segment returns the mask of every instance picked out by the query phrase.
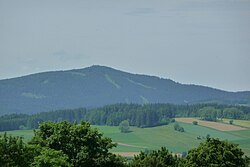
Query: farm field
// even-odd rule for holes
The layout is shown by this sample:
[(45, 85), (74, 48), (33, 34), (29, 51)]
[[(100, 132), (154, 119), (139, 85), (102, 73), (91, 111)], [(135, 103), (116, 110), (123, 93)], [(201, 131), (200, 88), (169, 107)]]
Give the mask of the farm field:
[[(147, 150), (158, 149), (163, 146), (167, 147), (171, 151), (175, 153), (179, 153), (186, 152), (192, 148), (197, 147), (199, 143), (205, 141), (205, 137), (209, 134), (211, 137), (218, 138), (231, 141), (240, 145), (240, 146), (247, 155), (250, 155), (250, 129), (238, 131), (221, 131), (202, 126), (179, 122), (180, 126), (184, 127), (185, 132), (178, 132), (173, 129), (174, 124), (150, 128), (143, 128), (131, 127), (132, 132), (128, 133), (121, 133), (117, 127), (113, 126), (97, 126), (93, 125), (92, 127), (96, 128), (106, 136), (112, 138), (113, 142), (118, 143), (118, 146), (112, 150), (115, 153), (125, 155), (132, 155), (136, 154), (141, 151)], [(8, 134), (21, 136), (26, 140), (24, 141), (29, 141), (33, 134), (33, 130), (18, 130), (16, 131), (9, 131)], [(197, 136), (201, 136), (201, 140), (197, 140)], [(4, 135), (1, 131), (0, 135)]]
[[(248, 120), (233, 120), (233, 124), (236, 125), (244, 127), (250, 128), (250, 121)], [(231, 119), (222, 119), (222, 123), (223, 122), (228, 124)]]
[(181, 122), (188, 123), (192, 123), (193, 121), (197, 121), (199, 125), (207, 127), (221, 131), (234, 131), (243, 130), (247, 130), (246, 128), (238, 126), (227, 124), (220, 122), (205, 121), (197, 119), (198, 118), (176, 118), (176, 121)]

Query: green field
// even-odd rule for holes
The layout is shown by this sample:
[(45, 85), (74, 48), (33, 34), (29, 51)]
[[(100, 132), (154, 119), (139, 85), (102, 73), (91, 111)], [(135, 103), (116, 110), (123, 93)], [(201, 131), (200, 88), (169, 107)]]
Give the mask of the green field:
[[(223, 140), (228, 140), (240, 144), (242, 148), (245, 147), (246, 154), (250, 155), (250, 130), (229, 132), (223, 132), (209, 128), (194, 125), (185, 123), (179, 123), (186, 131), (183, 133), (173, 130), (173, 124), (158, 127), (150, 128), (134, 128), (136, 127), (131, 128), (132, 132), (125, 134), (120, 133), (117, 127), (99, 126), (94, 126), (104, 133), (104, 135), (110, 137), (115, 142), (128, 144), (133, 146), (119, 146), (113, 150), (119, 152), (132, 152), (136, 151), (145, 150), (145, 146), (148, 149), (157, 149), (162, 146), (166, 146), (170, 150), (174, 152), (178, 152), (180, 153), (186, 151), (186, 152), (190, 149), (198, 146), (200, 142), (204, 141), (206, 139), (198, 140), (197, 137), (198, 136), (206, 137), (207, 133), (212, 137), (219, 138)], [(136, 146), (138, 147), (131, 147)]]
[[(179, 132), (174, 130), (173, 124), (151, 128), (141, 128), (131, 127), (132, 132), (128, 133), (120, 133), (118, 127), (104, 126), (91, 126), (96, 128), (106, 136), (112, 138), (113, 141), (119, 143), (117, 147), (112, 150), (118, 152), (136, 152), (143, 151), (146, 149), (158, 149), (162, 146), (166, 146), (170, 151), (177, 153), (186, 152), (190, 149), (198, 146), (200, 142), (205, 141), (205, 139), (198, 140), (196, 136), (206, 137), (207, 133), (212, 137), (219, 138), (223, 140), (227, 140), (231, 141), (240, 145), (243, 149), (247, 155), (250, 155), (250, 129), (242, 131), (238, 131), (224, 132), (201, 126), (197, 125), (196, 126), (191, 124), (185, 123), (179, 123), (185, 130), (185, 132)], [(16, 131), (9, 131), (8, 134), (15, 135), (23, 136), (26, 142), (33, 136), (33, 131), (29, 130), (18, 130)]]
[[(25, 142), (28, 142), (33, 136), (33, 130), (15, 130), (11, 131), (7, 131), (7, 134), (13, 136), (19, 136), (23, 138)], [(1, 137), (3, 135), (4, 135), (5, 132), (0, 132)]]

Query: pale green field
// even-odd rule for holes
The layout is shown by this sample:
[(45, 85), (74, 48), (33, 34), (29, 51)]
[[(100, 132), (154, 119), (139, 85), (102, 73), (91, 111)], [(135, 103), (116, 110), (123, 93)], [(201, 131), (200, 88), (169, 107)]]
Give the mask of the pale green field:
[[(19, 136), (23, 138), (25, 142), (28, 142), (33, 136), (33, 130), (15, 130), (11, 131), (7, 131), (7, 134), (13, 136)], [(0, 136), (3, 136), (5, 132), (0, 132)]]
[[(207, 133), (212, 137), (231, 141), (240, 145), (248, 156), (250, 155), (250, 129), (242, 131), (238, 131), (224, 132), (209, 128), (197, 125), (196, 126), (191, 124), (185, 123), (179, 123), (185, 130), (185, 132), (179, 132), (174, 130), (173, 124), (151, 128), (141, 128), (131, 127), (132, 132), (128, 133), (120, 133), (118, 127), (104, 126), (91, 126), (96, 128), (106, 136), (112, 138), (113, 141), (122, 144), (113, 149), (113, 151), (118, 152), (136, 152), (143, 151), (147, 149), (158, 149), (163, 146), (167, 147), (171, 151), (177, 153), (186, 152), (190, 149), (198, 146), (200, 142), (206, 141), (204, 140), (206, 139), (198, 140), (197, 137), (198, 136), (206, 137)], [(9, 131), (8, 134), (15, 135), (23, 136), (26, 142), (33, 136), (33, 130), (19, 130), (17, 131)], [(0, 134), (3, 134), (2, 131)]]
[(191, 124), (183, 123), (178, 123), (185, 128), (185, 132), (183, 133), (173, 130), (173, 124), (157, 127), (140, 129), (142, 128), (134, 128), (136, 127), (131, 128), (132, 132), (125, 134), (120, 133), (117, 127), (99, 126), (94, 126), (104, 133), (105, 136), (112, 138), (113, 141), (119, 143), (125, 143), (134, 146), (142, 147), (141, 148), (125, 146), (119, 146), (113, 150), (123, 152), (123, 151), (130, 152), (141, 151), (145, 150), (145, 146), (148, 149), (158, 149), (162, 146), (166, 146), (170, 151), (180, 153), (186, 151), (186, 152), (190, 149), (198, 146), (200, 142), (205, 141), (205, 139), (199, 140), (195, 137), (199, 136), (206, 137), (207, 133), (212, 137), (219, 138), (223, 140), (228, 140), (237, 143), (242, 144), (242, 146), (246, 148), (245, 150), (248, 155), (250, 155), (250, 145), (246, 144), (250, 142), (250, 130), (232, 132), (223, 132), (209, 128), (201, 126), (196, 126)]

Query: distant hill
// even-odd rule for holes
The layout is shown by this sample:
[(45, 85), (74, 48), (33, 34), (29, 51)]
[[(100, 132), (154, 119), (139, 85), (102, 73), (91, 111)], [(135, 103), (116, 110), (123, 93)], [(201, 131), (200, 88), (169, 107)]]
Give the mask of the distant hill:
[(146, 103), (172, 103), (176, 104), (195, 103), (211, 102), (250, 105), (250, 91), (240, 92), (229, 92), (202, 86), (181, 84), (168, 79), (163, 79), (158, 77), (152, 76), (133, 74), (102, 66), (92, 66), (87, 68), (65, 71), (60, 71), (39, 73), (11, 79), (0, 80), (0, 115), (10, 113), (35, 113), (43, 111), (48, 111), (60, 109), (84, 107), (90, 108), (117, 103), (137, 103), (141, 104)]

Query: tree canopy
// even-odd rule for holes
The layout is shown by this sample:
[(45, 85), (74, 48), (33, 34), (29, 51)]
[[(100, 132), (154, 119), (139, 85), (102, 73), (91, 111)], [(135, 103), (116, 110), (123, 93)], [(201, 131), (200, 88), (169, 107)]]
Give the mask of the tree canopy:
[(186, 159), (186, 166), (199, 167), (245, 167), (248, 162), (247, 163), (248, 159), (249, 158), (243, 157), (244, 154), (240, 148), (235, 144), (231, 143), (227, 141), (221, 141), (218, 139), (211, 138), (207, 138), (207, 139), (205, 143), (201, 143), (198, 148), (191, 149), (188, 153), (188, 155)]
[(34, 162), (31, 165), (31, 166), (36, 167), (68, 167), (72, 167), (72, 166), (68, 161), (68, 156), (62, 153), (62, 151), (57, 151), (53, 149), (47, 148), (43, 148), (39, 155), (34, 158)]
[(214, 121), (219, 118), (240, 119), (250, 119), (250, 107), (244, 106), (236, 106), (217, 104), (198, 104), (186, 105), (164, 104), (147, 104), (143, 105), (135, 104), (116, 104), (112, 105), (108, 105), (103, 107), (91, 109), (83, 109), (85, 108), (59, 110), (55, 111), (38, 113), (33, 115), (17, 114), (13, 114), (0, 116), (0, 131), (4, 131), (22, 129), (34, 129), (38, 128), (39, 123), (48, 121), (59, 122), (66, 120), (72, 123), (76, 120), (76, 122), (85, 121), (89, 122), (94, 125), (102, 125), (117, 126), (124, 120), (128, 120), (130, 125), (144, 128), (145, 127), (150, 127), (162, 125), (165, 125), (172, 121), (176, 117), (200, 117), (205, 120)]
[(182, 160), (173, 155), (173, 154), (166, 149), (166, 147), (163, 147), (159, 150), (153, 150), (153, 151), (148, 153), (142, 152), (138, 155), (133, 158), (135, 159), (131, 162), (130, 166), (133, 167), (174, 167), (181, 166), (181, 164), (184, 165)]
[(4, 135), (5, 136), (0, 136), (0, 165), (4, 167), (26, 167), (30, 165), (33, 161), (35, 156), (39, 155), (40, 149), (38, 146), (34, 145), (28, 145), (24, 143), (22, 138), (21, 137), (17, 137), (7, 136), (6, 132)]
[(22, 138), (9, 136), (6, 133), (4, 136), (0, 136), (0, 166), (13, 167), (26, 167), (30, 166), (43, 167), (57, 166), (68, 167), (72, 166), (77, 167), (83, 166), (96, 167), (104, 167), (108, 166), (111, 167), (116, 166), (121, 167), (125, 166), (124, 159), (111, 153), (110, 149), (117, 145), (112, 143), (111, 139), (105, 137), (95, 129), (91, 128), (89, 123), (83, 122), (79, 124), (64, 121), (59, 123), (54, 123), (50, 122), (41, 124), (38, 129), (35, 133), (33, 139), (27, 144), (23, 142)]
[(122, 121), (119, 125), (119, 129), (120, 129), (122, 133), (128, 133), (130, 128), (129, 127), (129, 121), (127, 120)]
[(92, 129), (89, 123), (83, 122), (79, 124), (67, 122), (68, 121), (62, 121), (64, 122), (56, 123), (50, 122), (41, 124), (39, 130), (35, 131), (35, 135), (31, 142), (34, 144), (38, 144), (43, 147), (48, 147), (55, 150), (60, 150), (69, 157), (70, 162), (76, 167), (81, 166), (90, 166), (88, 167), (97, 166), (110, 166), (115, 160), (116, 156), (108, 151), (115, 146), (110, 138), (103, 137), (103, 135), (96, 130), (98, 129)]

